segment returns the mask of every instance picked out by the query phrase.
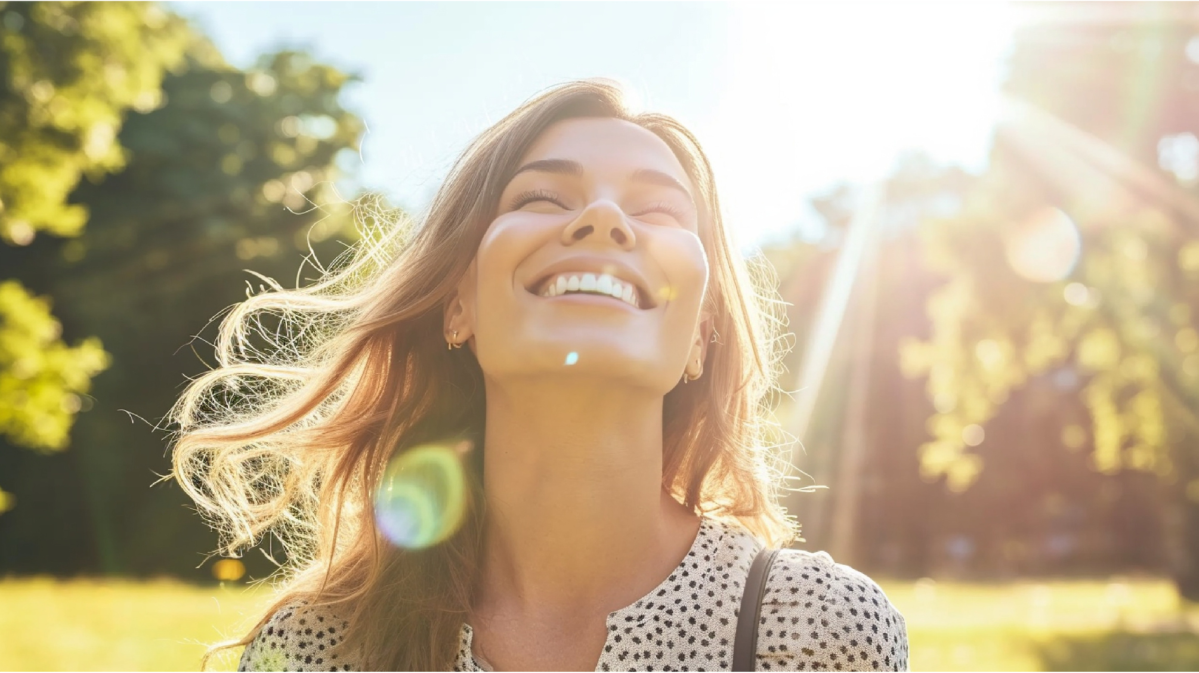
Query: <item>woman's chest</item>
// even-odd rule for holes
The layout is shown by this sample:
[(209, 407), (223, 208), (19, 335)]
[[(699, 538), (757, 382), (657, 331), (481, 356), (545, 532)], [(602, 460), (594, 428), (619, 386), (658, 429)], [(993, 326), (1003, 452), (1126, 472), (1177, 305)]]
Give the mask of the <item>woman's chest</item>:
[(480, 626), (473, 631), (470, 653), (481, 668), (499, 671), (525, 670), (530, 671), (594, 671), (607, 638), (607, 627), (604, 618), (585, 619), (573, 617), (567, 619), (539, 622), (529, 620), (524, 622), (498, 620), (476, 621)]
[(734, 602), (721, 595), (704, 590), (663, 596), (613, 613), (603, 620), (553, 624), (496, 624), (495, 628), (472, 631), (468, 625), (464, 627), (463, 650), (459, 666), (464, 670), (573, 670), (577, 671), (660, 670), (686, 670), (709, 671), (730, 669), (737, 618)]

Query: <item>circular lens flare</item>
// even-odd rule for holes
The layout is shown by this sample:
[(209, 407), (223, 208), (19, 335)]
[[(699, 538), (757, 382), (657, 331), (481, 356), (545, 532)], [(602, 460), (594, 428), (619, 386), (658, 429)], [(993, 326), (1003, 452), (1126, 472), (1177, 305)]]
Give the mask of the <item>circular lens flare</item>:
[(376, 522), (381, 533), (396, 546), (408, 549), (421, 549), (440, 543), (452, 535), (461, 526), (466, 510), (466, 490), (464, 470), (460, 456), (469, 450), (469, 441), (456, 446), (435, 444), (419, 446), (402, 452), (389, 462), (375, 495), (374, 501)]

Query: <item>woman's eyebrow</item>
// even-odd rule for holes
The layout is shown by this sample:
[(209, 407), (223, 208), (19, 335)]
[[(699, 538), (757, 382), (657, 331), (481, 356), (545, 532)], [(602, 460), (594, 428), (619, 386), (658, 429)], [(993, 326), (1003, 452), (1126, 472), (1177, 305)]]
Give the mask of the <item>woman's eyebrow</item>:
[[(522, 166), (514, 172), (513, 177), (527, 171), (533, 171), (567, 175), (578, 177), (583, 175), (585, 171), (582, 165), (572, 160), (564, 159), (543, 159), (530, 162)], [(694, 204), (694, 200), (690, 192), (679, 180), (663, 172), (653, 169), (643, 168), (635, 171), (630, 177), (631, 181), (663, 186), (677, 190), (685, 196)]]
[(582, 165), (575, 161), (563, 159), (543, 159), (530, 162), (520, 167), (513, 175), (513, 177), (527, 171), (534, 171), (569, 175), (576, 176), (582, 176), (584, 172)]
[(652, 169), (644, 168), (636, 170), (630, 177), (630, 181), (652, 184), (666, 187), (678, 190), (690, 200), (694, 205), (694, 200), (689, 190), (677, 179), (665, 173)]

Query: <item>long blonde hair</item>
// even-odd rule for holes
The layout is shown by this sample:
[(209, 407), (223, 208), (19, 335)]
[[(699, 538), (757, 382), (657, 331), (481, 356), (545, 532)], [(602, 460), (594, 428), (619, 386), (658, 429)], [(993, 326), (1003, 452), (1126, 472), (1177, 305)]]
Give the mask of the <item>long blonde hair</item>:
[[(785, 315), (771, 268), (763, 262), (749, 268), (726, 232), (709, 162), (694, 136), (670, 116), (630, 111), (620, 85), (604, 79), (565, 83), (537, 95), (477, 137), (456, 162), (419, 227), (403, 217), (383, 218), (367, 199), (355, 206), (364, 238), (311, 286), (290, 290), (277, 285), (238, 304), (223, 320), (216, 346), (218, 367), (191, 382), (170, 413), (178, 428), (173, 449), (173, 477), (194, 500), (200, 513), (222, 533), (222, 552), (233, 555), (273, 534), (287, 545), (288, 560), (278, 600), (244, 639), (215, 645), (209, 652), (250, 643), (276, 609), (297, 600), (340, 607), (351, 625), (345, 645), (358, 651), (365, 670), (450, 670), (460, 628), (468, 613), (478, 570), (484, 515), (482, 504), (483, 371), (469, 349), (447, 350), (442, 312), (496, 213), (500, 194), (532, 142), (553, 122), (578, 116), (625, 119), (654, 133), (670, 147), (698, 190), (701, 235), (711, 268), (707, 308), (714, 313), (714, 339), (700, 380), (674, 389), (663, 400), (663, 483), (684, 506), (712, 517), (738, 521), (770, 545), (790, 544), (798, 529), (778, 503), (785, 451), (781, 430), (768, 418), (783, 354)], [(468, 500), (464, 524), (444, 542), (421, 550), (398, 550), (379, 535), (371, 497), (389, 459), (413, 447), (449, 437), (469, 437), (477, 447), (467, 457)]]

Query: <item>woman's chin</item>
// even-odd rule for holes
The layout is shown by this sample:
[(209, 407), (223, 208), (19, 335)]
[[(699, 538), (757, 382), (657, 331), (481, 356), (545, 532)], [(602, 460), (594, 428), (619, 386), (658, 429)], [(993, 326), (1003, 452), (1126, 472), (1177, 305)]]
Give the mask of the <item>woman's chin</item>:
[(487, 361), (481, 362), (484, 370), (505, 370), (515, 375), (528, 375), (561, 374), (565, 376), (602, 376), (617, 379), (644, 379), (653, 377), (654, 370), (662, 365), (664, 358), (657, 352), (648, 352), (643, 343), (597, 335), (584, 334), (560, 338), (529, 339), (525, 348), (515, 348), (511, 341), (507, 347), (518, 351), (499, 356), (509, 362), (492, 368)]

